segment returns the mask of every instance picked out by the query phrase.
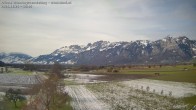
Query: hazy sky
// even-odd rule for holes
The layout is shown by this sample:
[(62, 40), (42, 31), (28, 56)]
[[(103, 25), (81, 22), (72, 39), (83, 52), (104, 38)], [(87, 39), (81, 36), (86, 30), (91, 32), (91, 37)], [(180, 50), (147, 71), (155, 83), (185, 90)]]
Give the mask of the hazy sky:
[[(115, 41), (131, 41), (143, 39), (156, 40), (164, 37), (170, 35), (175, 37), (180, 36), (186, 36), (192, 39), (196, 39), (196, 0), (70, 0), (72, 4), (62, 5), (49, 5), (45, 6), (41, 5), (37, 5), (30, 9), (18, 8), (20, 9), (8, 9), (0, 8), (0, 52), (21, 52), (26, 53), (30, 55), (35, 56), (42, 54), (46, 54), (50, 53), (56, 49), (66, 45), (76, 44), (80, 44), (84, 45), (88, 43), (100, 40)], [(45, 0), (37, 0), (40, 1), (47, 1)], [(58, 0), (61, 1), (66, 1), (64, 0)]]

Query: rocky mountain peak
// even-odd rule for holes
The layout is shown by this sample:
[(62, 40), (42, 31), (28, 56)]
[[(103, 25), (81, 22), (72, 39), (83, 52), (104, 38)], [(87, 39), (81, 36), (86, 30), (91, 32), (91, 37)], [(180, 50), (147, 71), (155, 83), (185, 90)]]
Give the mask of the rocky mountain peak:
[[(38, 57), (27, 60), (32, 63), (39, 64), (52, 64), (56, 61), (63, 64), (73, 64), (86, 65), (84, 64), (91, 65), (104, 65), (109, 64), (113, 65), (122, 64), (146, 64), (152, 63), (150, 64), (159, 63), (157, 64), (164, 63), (176, 63), (180, 62), (189, 61), (196, 56), (196, 40), (191, 40), (185, 36), (181, 36), (176, 38), (170, 37), (172, 36), (168, 36), (164, 38), (156, 41), (142, 40), (133, 41), (129, 42), (117, 42), (99, 41), (92, 43), (88, 43), (88, 44), (84, 46), (76, 45), (65, 46), (55, 50), (55, 51), (50, 54), (46, 55), (42, 55)], [(4, 61), (6, 55), (2, 53), (0, 55), (0, 61)]]

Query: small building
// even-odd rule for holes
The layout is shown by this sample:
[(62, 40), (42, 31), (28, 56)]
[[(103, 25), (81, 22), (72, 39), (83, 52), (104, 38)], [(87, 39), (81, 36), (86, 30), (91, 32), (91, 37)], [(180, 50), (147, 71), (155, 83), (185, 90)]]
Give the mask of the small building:
[(8, 67), (0, 67), (0, 73), (7, 73), (8, 71)]

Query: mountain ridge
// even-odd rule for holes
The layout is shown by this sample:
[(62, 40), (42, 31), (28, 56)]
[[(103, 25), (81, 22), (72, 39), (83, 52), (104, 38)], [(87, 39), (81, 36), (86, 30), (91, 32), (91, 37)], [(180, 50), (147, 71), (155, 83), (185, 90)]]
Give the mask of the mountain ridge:
[(188, 61), (196, 55), (196, 41), (183, 36), (175, 38), (168, 36), (164, 38), (159, 40), (154, 41), (144, 40), (139, 40), (128, 42), (123, 41), (119, 42), (99, 41), (93, 43), (89, 43), (85, 46), (75, 45), (66, 46), (56, 50), (50, 54), (49, 54), (45, 56), (41, 56), (36, 59), (31, 60), (34, 61), (31, 63), (40, 63), (51, 64), (55, 61), (59, 62), (63, 64), (96, 65), (120, 64), (134, 64), (155, 63), (176, 63), (186, 61)]
[(5, 63), (18, 64), (22, 64), (26, 63), (27, 60), (31, 58), (32, 58), (32, 56), (19, 52), (12, 52), (8, 53), (4, 52), (0, 52), (0, 61), (1, 61)]
[(37, 57), (33, 57), (25, 60), (27, 61), (24, 61), (28, 63), (39, 64), (53, 64), (54, 62), (58, 62), (62, 64), (81, 65), (111, 65), (134, 64), (153, 64), (176, 63), (190, 61), (191, 59), (196, 57), (196, 40), (191, 40), (187, 37), (186, 36), (182, 36), (175, 38), (169, 36), (165, 37), (165, 38), (154, 41), (146, 40), (138, 40), (129, 42), (123, 41), (119, 42), (115, 42), (103, 41), (104, 40), (93, 42), (95, 43), (89, 43), (86, 45), (76, 45), (64, 46), (56, 50), (49, 54), (41, 55)]

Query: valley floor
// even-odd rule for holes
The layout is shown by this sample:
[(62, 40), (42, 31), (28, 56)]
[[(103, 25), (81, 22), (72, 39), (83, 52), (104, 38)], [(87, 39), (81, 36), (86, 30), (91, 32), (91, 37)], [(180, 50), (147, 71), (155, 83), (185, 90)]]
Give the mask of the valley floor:
[[(182, 98), (196, 95), (196, 85), (192, 83), (173, 82), (169, 81), (163, 81), (147, 79), (135, 79), (137, 80), (121, 81), (117, 81), (99, 82), (93, 83), (91, 82), (69, 85), (65, 87), (65, 91), (72, 97), (72, 105), (74, 109), (75, 110), (149, 110), (147, 109), (154, 110), (166, 110), (164, 109), (171, 110), (176, 109), (180, 110), (191, 109), (192, 107), (193, 106), (186, 103), (182, 100)], [(76, 78), (76, 81), (78, 81), (78, 78)]]

